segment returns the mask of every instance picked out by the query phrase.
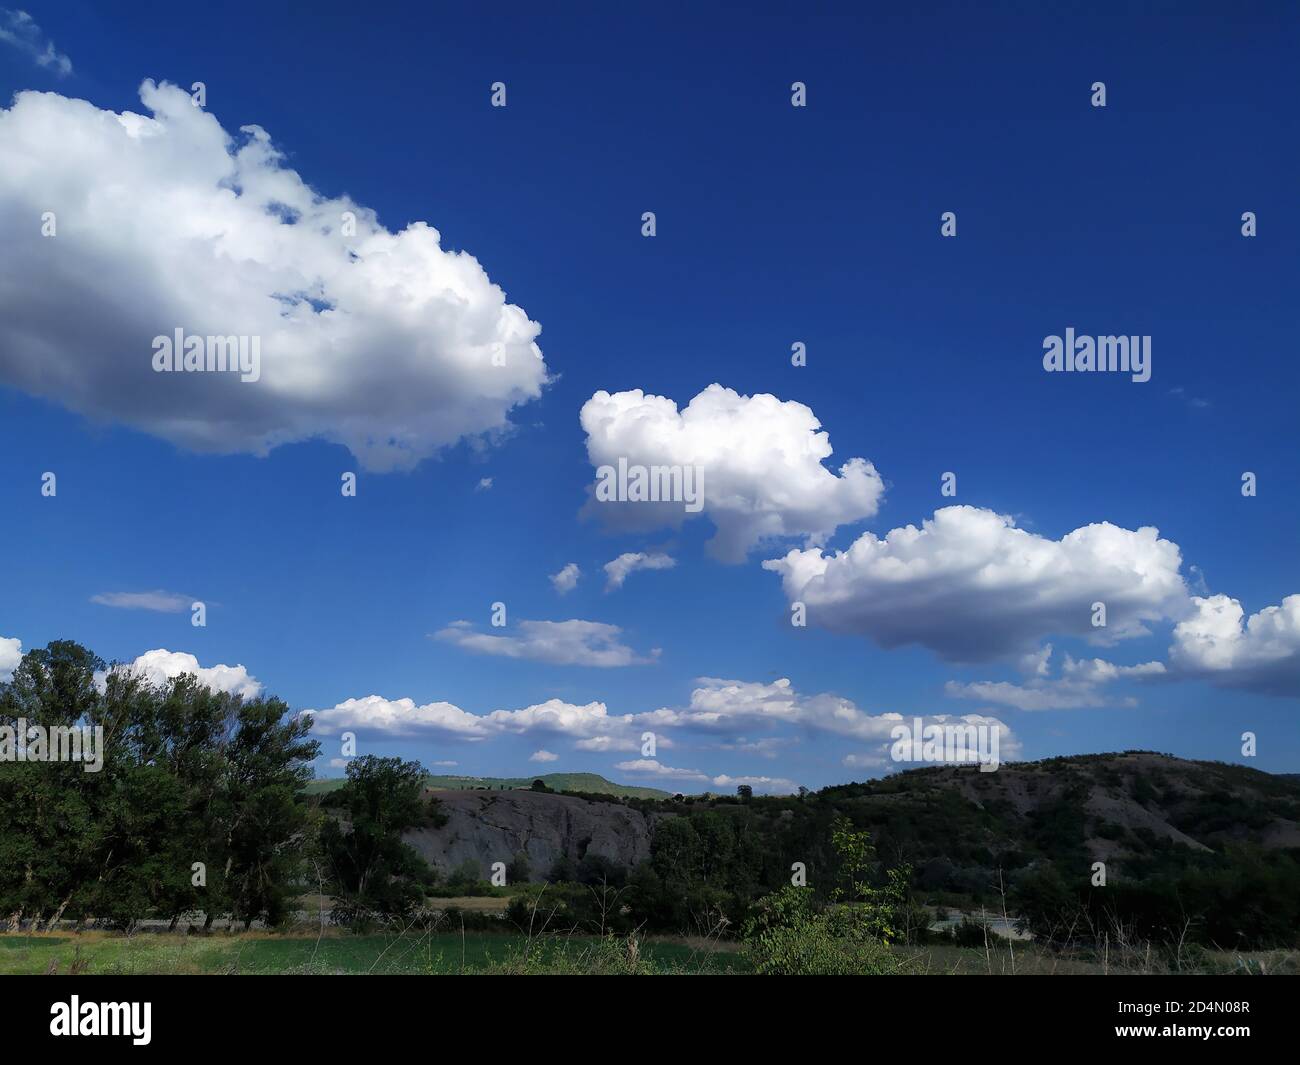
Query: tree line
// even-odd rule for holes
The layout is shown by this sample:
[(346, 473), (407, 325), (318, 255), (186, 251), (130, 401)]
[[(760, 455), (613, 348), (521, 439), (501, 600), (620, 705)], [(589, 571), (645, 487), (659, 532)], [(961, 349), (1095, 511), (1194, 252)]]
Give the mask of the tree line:
[(10, 926), (52, 927), (58, 920), (96, 918), (123, 928), (146, 916), (169, 918), (173, 926), (186, 913), (200, 911), (244, 922), (282, 920), (301, 879), (310, 810), (300, 799), (319, 745), (308, 738), (310, 720), (293, 716), (284, 702), (275, 698), (244, 699), (212, 690), (187, 675), (160, 685), (129, 671), (113, 669), (77, 642), (57, 641), (27, 653), (0, 692), (0, 726), (84, 726), (103, 728), (103, 767), (88, 773), (79, 762), (0, 760), (0, 918)]

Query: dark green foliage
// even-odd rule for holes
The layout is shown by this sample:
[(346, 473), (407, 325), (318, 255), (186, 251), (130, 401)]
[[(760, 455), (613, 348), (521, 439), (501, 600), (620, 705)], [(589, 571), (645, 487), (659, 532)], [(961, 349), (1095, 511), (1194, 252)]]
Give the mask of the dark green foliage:
[(341, 896), (335, 908), (335, 920), (346, 921), (373, 914), (388, 917), (408, 914), (421, 905), (434, 876), (420, 854), (402, 840), (403, 832), (428, 825), (432, 810), (423, 795), (424, 769), (418, 762), (367, 755), (348, 762), (347, 781), (332, 803), (342, 816), (324, 821), (319, 839), (331, 878)]
[(149, 915), (174, 918), (198, 909), (244, 921), (279, 921), (300, 878), (307, 809), (298, 801), (318, 746), (307, 738), (309, 719), (291, 717), (285, 704), (274, 698), (247, 700), (209, 690), (187, 675), (157, 686), (119, 669), (106, 672), (103, 661), (72, 641), (58, 641), (25, 654), (10, 683), (0, 686), (0, 723), (13, 728), (20, 717), (29, 724), (102, 727), (104, 735), (103, 766), (89, 773), (77, 762), (0, 762), (0, 914), (38, 924), (93, 916), (124, 928)]

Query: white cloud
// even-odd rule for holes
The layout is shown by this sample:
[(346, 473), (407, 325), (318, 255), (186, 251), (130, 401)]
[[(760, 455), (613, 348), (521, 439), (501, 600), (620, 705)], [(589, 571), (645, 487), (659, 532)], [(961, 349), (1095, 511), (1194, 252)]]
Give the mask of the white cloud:
[(529, 762), (548, 763), (557, 761), (559, 756), (553, 752), (543, 749), (539, 749), (529, 756)]
[(440, 760), (430, 763), (436, 767), (449, 768), (456, 767), (459, 765), (458, 761), (452, 760)]
[[(376, 695), (349, 700), (328, 709), (302, 711), (315, 719), (315, 731), (329, 735), (350, 729), (396, 736), (435, 734), (448, 738), (476, 741), (508, 735), (550, 737), (573, 741), (576, 749), (591, 751), (613, 751), (634, 750), (640, 746), (638, 715), (610, 715), (604, 703), (572, 704), (556, 698), (514, 710), (501, 709), (477, 715), (445, 701), (417, 705), (410, 697), (392, 700)], [(671, 741), (665, 736), (658, 740), (660, 747), (671, 747)], [(451, 762), (434, 764), (456, 765)]]
[(7, 683), (12, 680), (13, 672), (21, 662), (22, 657), (21, 640), (17, 638), (0, 637), (0, 683)]
[(697, 770), (677, 768), (665, 765), (654, 759), (643, 758), (616, 763), (614, 768), (622, 772), (670, 779), (687, 780), (699, 782), (708, 782), (710, 778), (705, 774)]
[(628, 552), (605, 564), (603, 568), (606, 575), (606, 591), (612, 591), (622, 587), (628, 575), (639, 570), (664, 570), (673, 568), (677, 565), (674, 559), (663, 553)]
[[(865, 634), (886, 648), (919, 643), (951, 661), (983, 661), (1011, 654), (1023, 654), (1046, 635), (1074, 635), (1105, 644), (1147, 633), (1146, 623), (1169, 617), (1187, 604), (1179, 548), (1150, 526), (1131, 531), (1106, 523), (1087, 525), (1055, 541), (1017, 528), (1010, 517), (968, 506), (942, 507), (920, 527), (893, 528), (883, 539), (866, 532), (846, 550), (828, 555), (817, 549), (791, 551), (783, 558), (763, 562), (763, 567), (781, 575), (788, 600), (805, 602), (809, 620), (836, 631)], [(1092, 603), (1106, 604), (1106, 628), (1092, 627)]]
[[(171, 680), (184, 674), (194, 674), (200, 683), (214, 690), (250, 699), (258, 697), (263, 692), (263, 685), (248, 673), (243, 665), (221, 665), (202, 667), (195, 655), (163, 649), (153, 649), (139, 656), (133, 662), (117, 667), (127, 669), (145, 678), (152, 685), (165, 685)], [(102, 675), (96, 678), (102, 681)]]
[(376, 694), (365, 697), (349, 699), (329, 709), (302, 711), (313, 718), (313, 731), (328, 735), (348, 730), (366, 730), (388, 735), (407, 736), (430, 734), (472, 741), (486, 738), (491, 731), (481, 718), (447, 702), (436, 702), (418, 705), (410, 697), (390, 701)]
[[(319, 437), (349, 447), (363, 468), (374, 471), (410, 468), (448, 444), (508, 429), (511, 408), (539, 397), (548, 374), (535, 341), (541, 329), (494, 284), (471, 254), (443, 249), (438, 231), (418, 220), (396, 233), (379, 224), (374, 212), (345, 197), (323, 198), (289, 168), (262, 128), (249, 125), (234, 138), (177, 86), (144, 81), (139, 95), (153, 117), (107, 111), (54, 93), (22, 92), (0, 116), (0, 229), (10, 235), (0, 265), (5, 307), (0, 322), (0, 381), (93, 417), (123, 422), (200, 452), (263, 454), (282, 444)], [(156, 373), (152, 368), (154, 336), (171, 336), (179, 326), (187, 335), (260, 337), (261, 380), (245, 382), (233, 373)], [(48, 210), (57, 214), (57, 237), (43, 237), (36, 221)]]
[(556, 592), (561, 595), (566, 594), (576, 586), (581, 574), (579, 566), (573, 562), (569, 562), (558, 572), (548, 577)]
[(0, 8), (0, 41), (17, 48), (25, 53), (39, 66), (49, 70), (61, 77), (71, 74), (73, 69), (70, 58), (56, 49), (54, 44), (26, 11)]
[[(703, 479), (703, 510), (717, 527), (710, 549), (723, 561), (740, 562), (754, 545), (791, 536), (821, 544), (838, 526), (875, 515), (884, 485), (870, 461), (852, 458), (835, 473), (822, 464), (833, 453), (828, 436), (809, 407), (766, 394), (743, 396), (716, 383), (703, 390), (680, 412), (673, 400), (635, 390), (612, 394), (599, 390), (583, 406), (580, 417), (591, 465), (616, 467), (621, 457), (630, 465), (701, 467)], [(681, 503), (599, 502), (592, 498), (584, 508), (616, 527), (641, 530), (678, 525), (688, 516)]]
[(549, 735), (573, 740), (577, 749), (592, 751), (634, 750), (639, 747), (638, 715), (610, 715), (604, 703), (596, 702), (580, 705), (553, 699), (516, 710), (495, 710), (485, 716), (484, 721), (487, 726), (499, 732), (523, 735)]
[(814, 731), (872, 745), (871, 751), (850, 756), (862, 759), (846, 765), (886, 764), (892, 730), (901, 724), (910, 725), (919, 717), (924, 725), (953, 721), (998, 726), (1002, 760), (1018, 758), (1022, 743), (1009, 726), (991, 716), (968, 715), (958, 719), (945, 715), (904, 715), (894, 712), (870, 714), (856, 706), (852, 701), (830, 693), (802, 695), (784, 678), (768, 683), (700, 677), (686, 708), (665, 708), (635, 716), (636, 727), (655, 729), (679, 728), (733, 734), (760, 726)]
[(91, 597), (91, 603), (122, 609), (136, 609), (167, 613), (179, 613), (190, 609), (193, 601), (191, 597), (161, 590), (144, 592), (123, 592), (98, 594)]
[(475, 489), (476, 492), (489, 491), (492, 487), (494, 482), (492, 477), (484, 477), (479, 480)]
[(1020, 657), (1019, 664), (1020, 670), (1024, 675), (1034, 677), (1045, 677), (1049, 675), (1050, 669), (1049, 663), (1053, 650), (1053, 645), (1049, 643), (1035, 651), (1028, 652)]
[(1218, 686), (1277, 695), (1300, 696), (1300, 595), (1288, 595), (1276, 606), (1268, 606), (1247, 618), (1240, 601), (1221, 594), (1207, 597), (1192, 597), (1194, 613), (1174, 627), (1169, 667), (1174, 674), (1205, 679)]
[(698, 770), (678, 768), (665, 765), (654, 759), (644, 758), (616, 763), (614, 768), (621, 772), (657, 778), (710, 784), (715, 788), (731, 789), (745, 784), (758, 791), (776, 794), (793, 792), (798, 787), (793, 781), (765, 776), (740, 776), (734, 777), (724, 774), (712, 776)]
[(1028, 711), (1091, 708), (1137, 705), (1135, 698), (1113, 698), (1102, 687), (1122, 678), (1143, 679), (1166, 674), (1164, 663), (1153, 661), (1132, 666), (1120, 666), (1098, 658), (1077, 660), (1068, 654), (1064, 657), (1060, 677), (1050, 676), (1052, 646), (1048, 644), (1038, 652), (1027, 654), (1021, 658), (1021, 670), (1031, 676), (1023, 684), (984, 681), (965, 683), (950, 681), (945, 684), (945, 694), (955, 698), (972, 699)]
[(476, 632), (468, 621), (457, 621), (434, 634), (435, 638), (473, 652), (556, 664), (598, 667), (619, 667), (654, 662), (660, 651), (653, 648), (648, 657), (640, 656), (620, 641), (621, 627), (610, 624), (574, 619), (565, 621), (520, 621), (517, 636), (495, 635)]
[[(629, 733), (623, 736), (610, 734), (591, 737), (580, 740), (574, 744), (575, 749), (594, 752), (633, 751), (637, 750), (643, 745), (636, 735)], [(665, 737), (659, 737), (657, 741), (659, 747), (671, 747), (671, 742)], [(621, 717), (610, 718), (612, 722), (622, 721)]]

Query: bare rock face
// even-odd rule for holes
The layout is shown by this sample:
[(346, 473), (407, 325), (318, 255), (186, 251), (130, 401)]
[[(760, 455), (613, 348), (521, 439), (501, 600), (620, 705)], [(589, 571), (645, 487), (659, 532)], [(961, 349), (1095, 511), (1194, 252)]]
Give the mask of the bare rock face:
[(444, 875), (470, 858), (478, 862), (484, 879), (489, 876), (493, 862), (509, 862), (521, 851), (528, 856), (531, 880), (540, 881), (561, 856), (577, 861), (593, 853), (630, 868), (649, 858), (653, 822), (637, 810), (612, 802), (590, 801), (570, 796), (522, 790), (504, 791), (432, 791), (427, 794), (437, 798), (448, 821), (443, 827), (408, 832), (403, 839)]

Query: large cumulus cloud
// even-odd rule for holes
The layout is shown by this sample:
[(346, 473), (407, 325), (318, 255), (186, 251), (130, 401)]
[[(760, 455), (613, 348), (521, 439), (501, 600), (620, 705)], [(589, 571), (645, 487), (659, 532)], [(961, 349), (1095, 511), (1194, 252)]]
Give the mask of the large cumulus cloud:
[[(1187, 596), (1179, 548), (1150, 526), (1130, 531), (1108, 523), (1090, 524), (1055, 540), (1016, 528), (1013, 518), (967, 505), (941, 508), (919, 528), (911, 525), (891, 530), (882, 538), (867, 532), (846, 550), (828, 554), (818, 549), (795, 550), (762, 565), (781, 575), (788, 599), (806, 604), (809, 622), (838, 631), (864, 634), (887, 648), (919, 643), (951, 661), (982, 661), (1031, 650), (1044, 636), (1070, 634), (1104, 644), (1147, 633), (1147, 623), (1170, 617), (1185, 607)], [(1106, 627), (1092, 627), (1092, 603), (1106, 604)]]
[[(541, 329), (493, 283), (472, 255), (443, 249), (438, 231), (420, 221), (394, 233), (348, 196), (324, 197), (287, 166), (264, 129), (246, 125), (234, 137), (176, 86), (145, 81), (139, 95), (152, 116), (106, 110), (53, 93), (23, 92), (0, 115), (0, 229), (7, 235), (0, 273), (0, 381), (96, 418), (121, 421), (196, 451), (262, 453), (290, 441), (321, 437), (347, 446), (364, 468), (379, 471), (411, 467), (448, 443), (506, 428), (510, 409), (539, 395), (547, 374), (535, 341)], [(261, 379), (248, 383), (229, 373), (154, 373), (152, 340), (179, 327), (192, 336), (260, 336)], [(41, 235), (44, 212), (55, 213), (56, 236)], [(355, 217), (355, 235), (345, 235), (347, 214)]]
[(1269, 606), (1248, 617), (1240, 602), (1224, 594), (1193, 598), (1194, 612), (1175, 626), (1170, 654), (1170, 665), (1175, 674), (1205, 679), (1219, 686), (1276, 695), (1300, 696), (1300, 595), (1287, 595), (1278, 606)]
[(217, 664), (209, 667), (202, 667), (195, 655), (184, 652), (175, 652), (160, 648), (145, 652), (129, 663), (122, 664), (116, 668), (130, 671), (143, 677), (149, 684), (165, 687), (171, 680), (186, 674), (195, 676), (200, 683), (213, 690), (252, 700), (263, 693), (263, 685), (242, 665)]
[[(722, 561), (739, 562), (758, 543), (791, 536), (819, 544), (840, 526), (875, 515), (884, 485), (871, 462), (854, 457), (833, 472), (822, 464), (832, 453), (829, 437), (809, 407), (766, 394), (746, 396), (714, 383), (697, 395), (680, 412), (674, 400), (636, 390), (614, 393), (598, 391), (582, 407), (580, 418), (592, 467), (617, 466), (621, 457), (630, 465), (701, 467), (703, 479), (703, 509), (717, 529), (710, 548)], [(598, 502), (592, 499), (586, 508), (615, 527), (640, 530), (679, 525), (688, 515), (681, 503), (643, 502)]]

